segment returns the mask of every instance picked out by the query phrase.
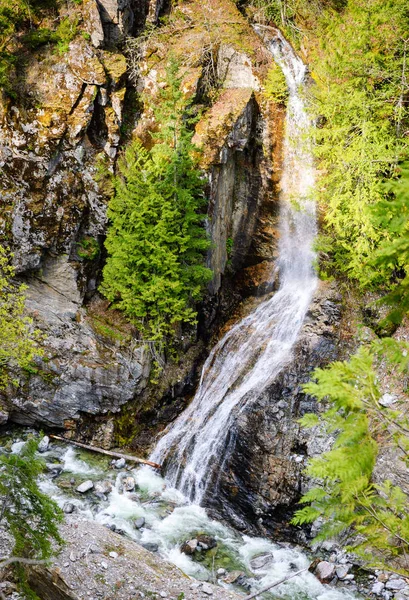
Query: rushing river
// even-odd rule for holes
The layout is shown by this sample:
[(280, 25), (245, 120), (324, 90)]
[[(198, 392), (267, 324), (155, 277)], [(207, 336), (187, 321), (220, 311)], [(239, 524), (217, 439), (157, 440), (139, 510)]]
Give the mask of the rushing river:
[[(51, 474), (43, 477), (40, 482), (41, 489), (56, 500), (63, 509), (69, 503), (74, 506), (74, 513), (79, 522), (83, 519), (92, 520), (115, 529), (140, 544), (157, 546), (160, 554), (176, 565), (188, 575), (201, 581), (209, 581), (226, 587), (223, 576), (217, 575), (218, 569), (243, 572), (243, 577), (233, 586), (240, 592), (254, 591), (308, 566), (311, 560), (301, 548), (239, 533), (209, 516), (204, 508), (187, 500), (181, 492), (169, 486), (164, 479), (148, 467), (131, 470), (118, 470), (112, 467), (109, 459), (59, 443), (52, 443), (42, 457), (51, 465), (61, 465), (62, 469), (58, 476)], [(321, 584), (313, 574), (306, 572), (267, 594), (270, 599), (297, 600), (353, 600), (359, 597), (345, 589)], [(192, 558), (181, 552), (181, 544), (201, 533), (209, 535), (217, 541), (217, 547), (207, 552), (196, 552)], [(97, 496), (95, 490), (84, 494), (76, 493), (76, 486), (87, 479), (96, 482), (111, 481), (113, 491)], [(136, 484), (135, 490), (127, 492), (122, 489), (125, 477), (133, 477)], [(144, 517), (145, 524), (138, 530), (134, 525), (135, 519)], [(12, 445), (12, 452), (19, 452), (24, 442), (18, 441)], [(0, 452), (2, 444), (11, 444), (9, 436), (0, 442)], [(24, 432), (21, 439), (28, 433)]]

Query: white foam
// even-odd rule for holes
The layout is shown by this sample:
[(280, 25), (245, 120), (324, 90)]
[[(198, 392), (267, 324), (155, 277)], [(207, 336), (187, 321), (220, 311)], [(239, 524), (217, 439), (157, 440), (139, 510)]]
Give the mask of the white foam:
[(64, 454), (61, 459), (64, 466), (64, 471), (68, 471), (74, 474), (81, 475), (97, 475), (101, 473), (101, 471), (94, 468), (89, 465), (83, 460), (77, 458), (74, 448), (69, 447)]

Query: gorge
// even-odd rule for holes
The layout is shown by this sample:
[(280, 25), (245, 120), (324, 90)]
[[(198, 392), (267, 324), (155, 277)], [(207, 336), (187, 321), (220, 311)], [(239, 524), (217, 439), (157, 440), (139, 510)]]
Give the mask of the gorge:
[[(291, 600), (345, 600), (362, 597), (401, 600), (408, 597), (405, 524), (407, 484), (406, 444), (407, 328), (405, 313), (405, 255), (407, 96), (405, 28), (409, 23), (402, 0), (385, 7), (376, 0), (297, 2), (276, 0), (181, 0), (177, 2), (126, 0), (30, 0), (26, 7), (15, 0), (15, 18), (0, 50), (0, 187), (0, 460), (0, 514), (11, 498), (1, 484), (9, 461), (21, 461), (32, 438), (41, 440), (37, 457), (46, 461), (37, 485), (65, 514), (60, 529), (68, 544), (45, 568), (35, 566), (26, 577), (41, 600), (152, 597), (234, 599), (289, 577), (264, 597)], [(161, 473), (98, 457), (68, 445), (71, 440), (146, 457), (162, 466)], [(0, 518), (0, 554), (10, 554), (10, 528)], [(23, 589), (7, 584), (12, 599), (25, 598)], [(345, 546), (357, 547), (363, 538), (363, 552), (345, 553)], [(10, 18), (0, 0), (0, 18)], [(67, 440), (49, 442), (50, 432)], [(27, 502), (18, 509), (30, 515)], [(331, 524), (337, 535), (325, 534)]]

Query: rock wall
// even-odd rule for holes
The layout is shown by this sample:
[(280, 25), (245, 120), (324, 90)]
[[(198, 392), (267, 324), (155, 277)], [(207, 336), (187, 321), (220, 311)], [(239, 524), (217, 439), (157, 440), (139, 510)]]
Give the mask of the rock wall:
[[(106, 415), (95, 435), (109, 445), (113, 414), (132, 399), (149, 415), (153, 404), (144, 391), (149, 378), (150, 356), (131, 341), (133, 333), (98, 297), (97, 288), (104, 259), (103, 242), (106, 229), (107, 175), (114, 170), (116, 157), (134, 125), (138, 135), (152, 126), (149, 93), (153, 101), (170, 54), (180, 55), (185, 75), (183, 90), (199, 104), (204, 114), (197, 126), (196, 140), (203, 148), (203, 168), (209, 179), (208, 227), (212, 242), (208, 260), (215, 273), (203, 311), (201, 335), (209, 337), (243, 293), (232, 281), (249, 265), (272, 260), (273, 252), (260, 256), (254, 243), (265, 224), (260, 218), (267, 204), (276, 202), (271, 183), (273, 156), (280, 143), (268, 134), (283, 119), (278, 110), (276, 125), (261, 94), (262, 82), (271, 59), (249, 25), (230, 0), (183, 3), (173, 22), (148, 39), (139, 62), (138, 91), (144, 90), (145, 105), (141, 109), (138, 93), (128, 79), (127, 66), (121, 45), (125, 37), (138, 34), (149, 20), (154, 23), (170, 9), (168, 0), (85, 0), (82, 5), (61, 6), (60, 17), (78, 22), (78, 29), (66, 52), (60, 53), (51, 45), (42, 45), (27, 53), (26, 64), (17, 81), (18, 95), (0, 98), (0, 155), (1, 177), (0, 239), (13, 253), (16, 272), (28, 285), (27, 309), (44, 335), (45, 355), (30, 372), (16, 374), (20, 387), (7, 390), (1, 397), (1, 421), (73, 429), (84, 418)], [(174, 389), (185, 389), (184, 378), (194, 381), (191, 366), (197, 364), (199, 351), (171, 382), (172, 396), (164, 389), (164, 413), (173, 415)], [(213, 96), (202, 99), (209, 65), (209, 39), (214, 53)], [(185, 57), (185, 47), (191, 48), (188, 61)]]

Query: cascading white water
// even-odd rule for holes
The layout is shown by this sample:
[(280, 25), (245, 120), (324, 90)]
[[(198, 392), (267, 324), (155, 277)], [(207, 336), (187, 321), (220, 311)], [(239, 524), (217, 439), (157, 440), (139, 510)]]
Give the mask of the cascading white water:
[(279, 258), (273, 278), (278, 268), (280, 283), (278, 291), (230, 330), (213, 349), (204, 366), (199, 387), (192, 403), (170, 427), (157, 445), (151, 457), (154, 461), (163, 463), (166, 458), (166, 479), (194, 502), (200, 504), (215, 470), (219, 468), (234, 441), (234, 421), (238, 414), (261, 394), (290, 360), (293, 347), (307, 311), (317, 282), (313, 267), (314, 257), (312, 245), (316, 232), (315, 204), (311, 198), (314, 175), (312, 156), (305, 139), (309, 121), (301, 94), (306, 78), (306, 67), (283, 37), (278, 33), (270, 45), (271, 52), (284, 73), (289, 90), (280, 201), (280, 221)]

